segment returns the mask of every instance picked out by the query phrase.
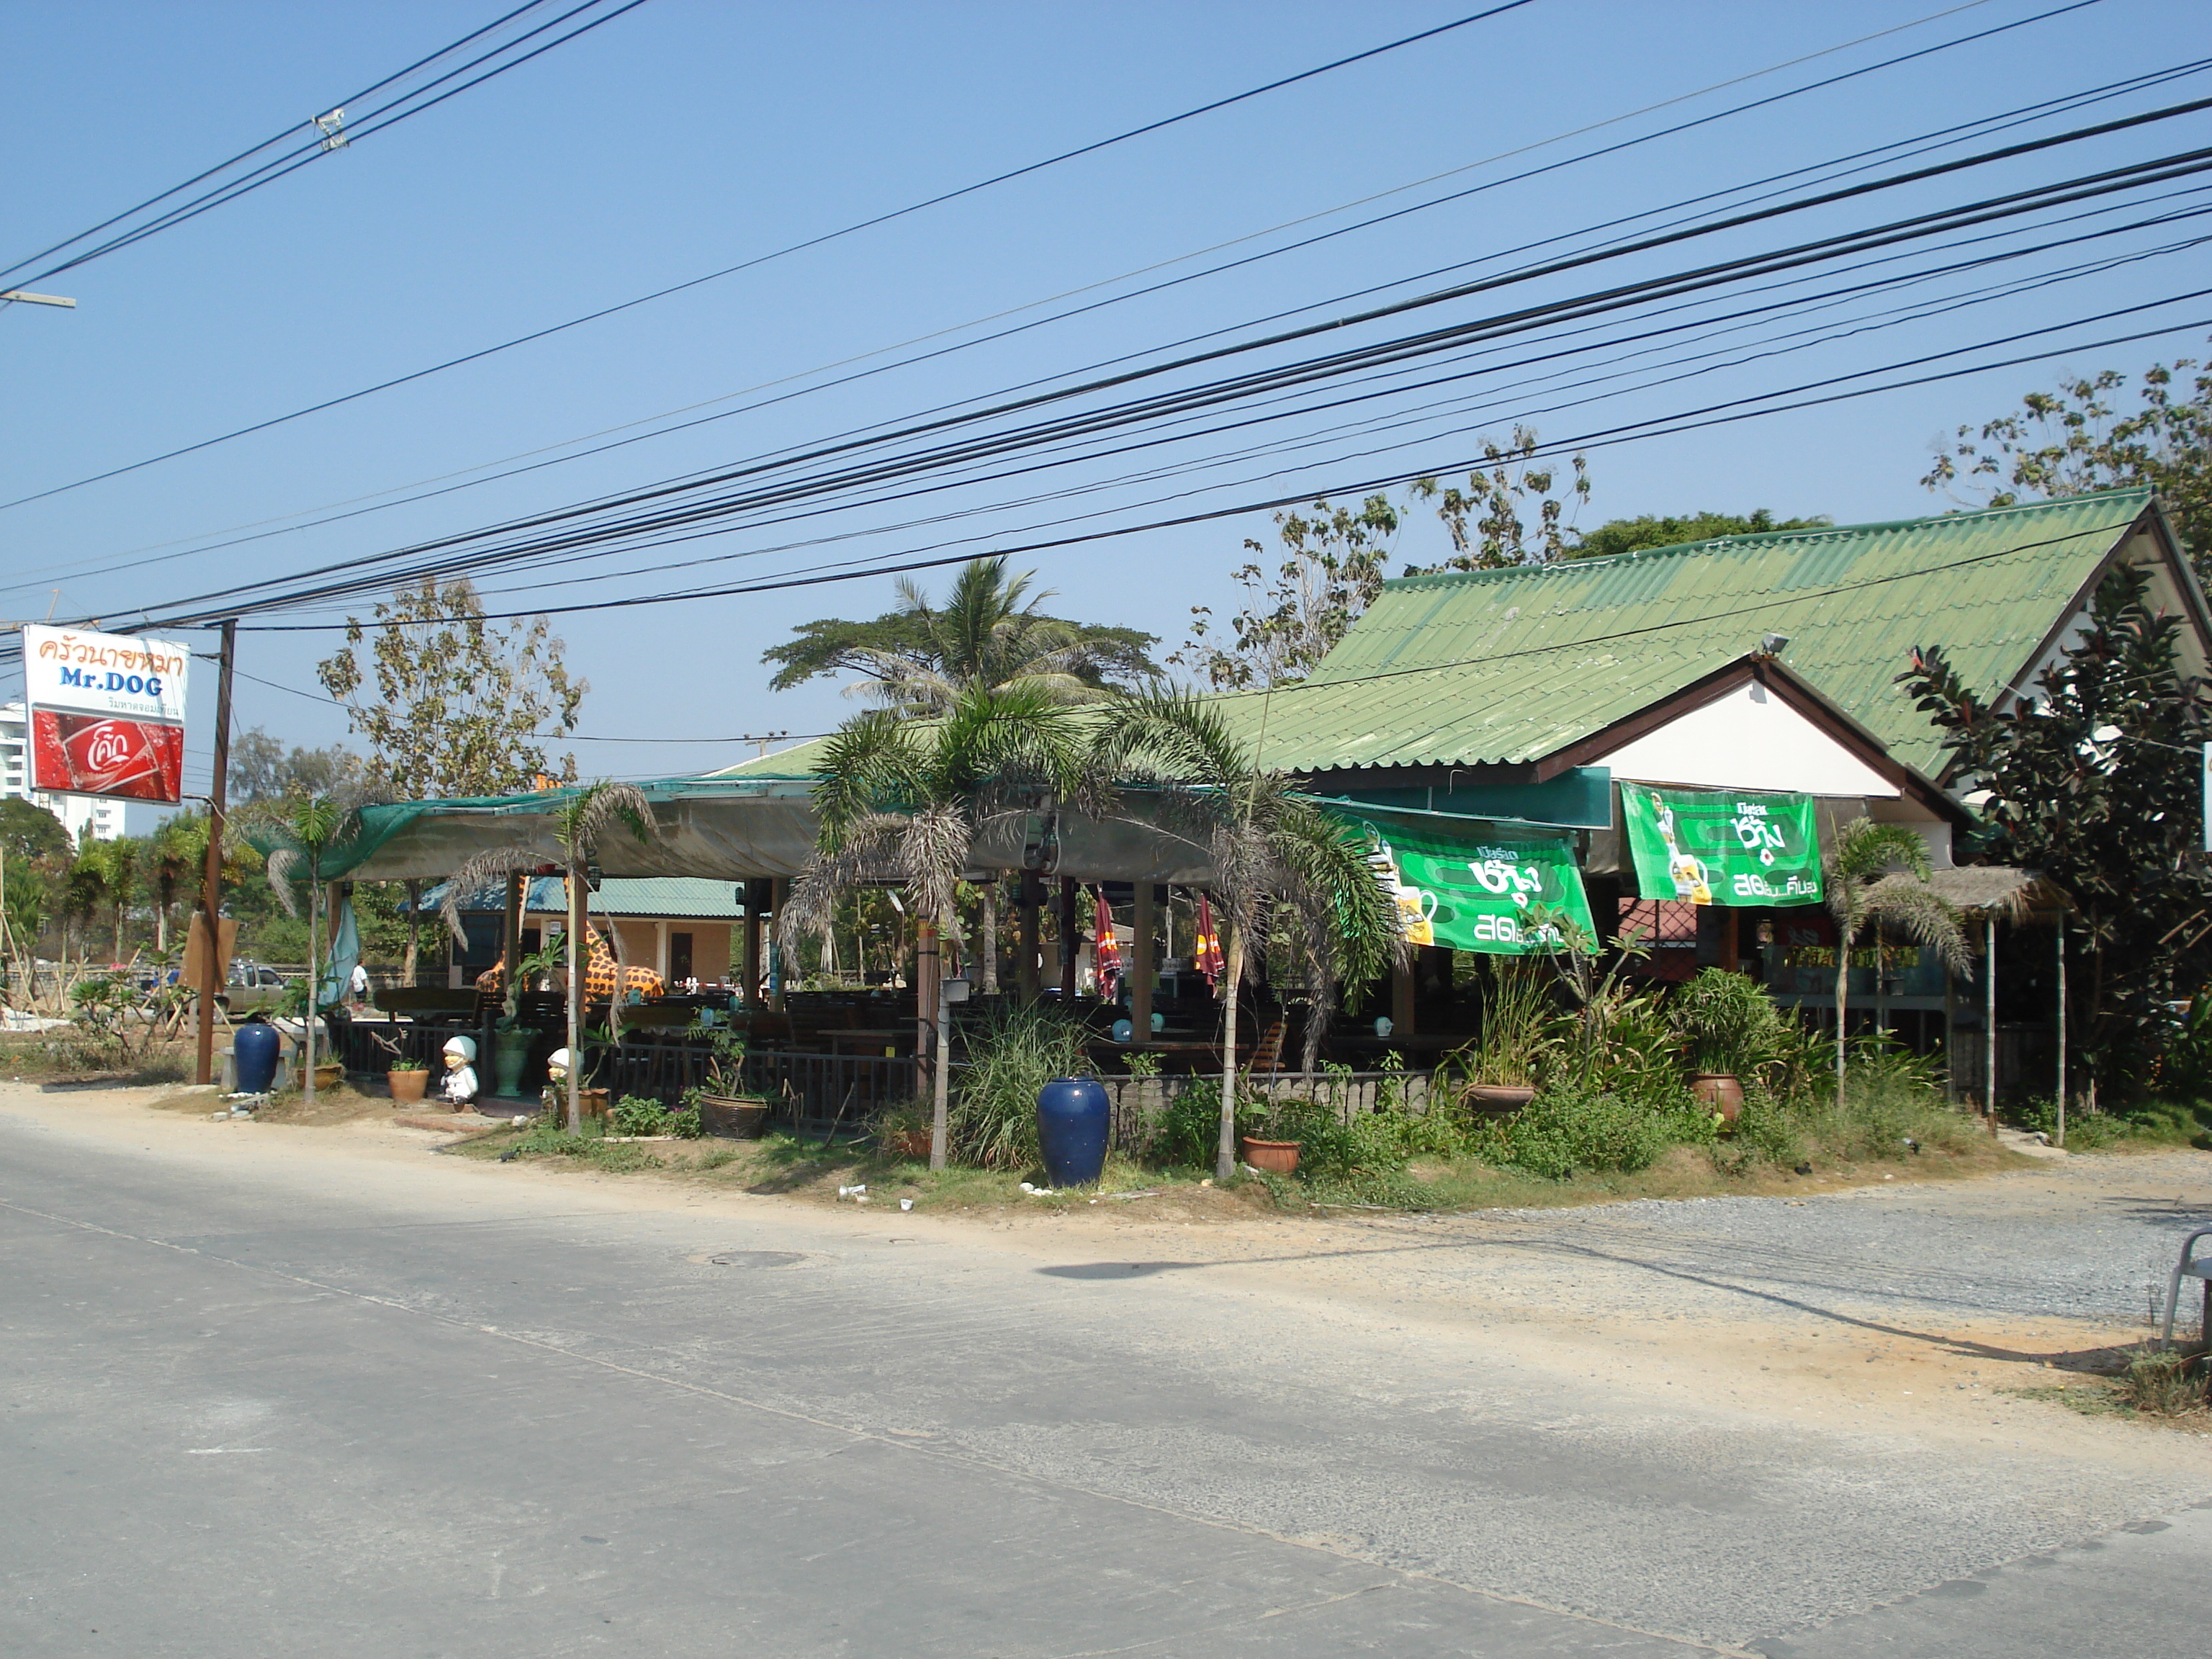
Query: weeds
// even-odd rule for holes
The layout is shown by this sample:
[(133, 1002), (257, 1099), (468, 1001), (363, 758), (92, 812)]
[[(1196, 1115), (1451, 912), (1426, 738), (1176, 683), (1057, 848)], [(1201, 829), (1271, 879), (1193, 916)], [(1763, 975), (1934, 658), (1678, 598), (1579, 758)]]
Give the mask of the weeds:
[(2118, 1382), (2118, 1391), (2126, 1404), (2142, 1414), (2172, 1417), (2203, 1413), (2208, 1408), (2205, 1358), (2173, 1352), (2154, 1352), (2136, 1355)]
[(962, 1161), (986, 1168), (1028, 1167), (1038, 1160), (1035, 1106), (1041, 1089), (1054, 1078), (1089, 1073), (1085, 1029), (1079, 1021), (1054, 1006), (1014, 1004), (994, 1007), (966, 1037), (969, 1062), (962, 1077), (950, 1127), (954, 1150)]

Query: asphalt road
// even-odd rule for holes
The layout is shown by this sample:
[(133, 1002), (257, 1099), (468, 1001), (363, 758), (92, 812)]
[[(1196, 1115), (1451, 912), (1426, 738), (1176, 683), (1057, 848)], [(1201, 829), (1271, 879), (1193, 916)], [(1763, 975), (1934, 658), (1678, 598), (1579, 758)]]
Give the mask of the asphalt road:
[[(2080, 1656), (2195, 1650), (2212, 1600), (2212, 1469), (2197, 1441), (2144, 1450), (2144, 1430), (2022, 1431), (2045, 1407), (1986, 1431), (1856, 1427), (1592, 1379), (1532, 1358), (1483, 1313), (1446, 1321), (1369, 1293), (1358, 1307), (1160, 1255), (1040, 1256), (967, 1231), (761, 1201), (653, 1211), (523, 1170), (308, 1156), (230, 1158), (222, 1145), (83, 1133), (0, 1099), (0, 1653), (32, 1656), (942, 1656), (1482, 1655)], [(2114, 1286), (2138, 1277), (2143, 1238), (2111, 1242)], [(1738, 1230), (1717, 1242), (1719, 1272), (1747, 1248)], [(1695, 1268), (1694, 1240), (1681, 1233), (1668, 1272)]]

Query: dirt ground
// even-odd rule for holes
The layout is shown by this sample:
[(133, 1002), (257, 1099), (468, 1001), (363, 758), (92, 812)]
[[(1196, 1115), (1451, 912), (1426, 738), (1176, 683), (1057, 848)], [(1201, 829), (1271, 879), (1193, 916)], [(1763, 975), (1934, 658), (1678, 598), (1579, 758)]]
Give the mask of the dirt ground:
[(1415, 1348), (1432, 1339), (1458, 1344), (1476, 1321), (1491, 1351), (1650, 1397), (1723, 1401), (1760, 1418), (1996, 1443), (2024, 1436), (2127, 1463), (2179, 1458), (2212, 1477), (2212, 1423), (2201, 1415), (2156, 1421), (2066, 1408), (2070, 1389), (2088, 1407), (2110, 1395), (2093, 1373), (2112, 1370), (2147, 1335), (2150, 1300), (2182, 1232), (2212, 1223), (2212, 1154), (2196, 1152), (2008, 1158), (2008, 1167), (1972, 1179), (1878, 1181), (1840, 1189), (1807, 1181), (1796, 1194), (1631, 1201), (1571, 1209), (1512, 1208), (1431, 1217), (1382, 1212), (1279, 1212), (1258, 1193), (1184, 1186), (1141, 1197), (902, 1214), (892, 1190), (826, 1204), (695, 1180), (612, 1176), (564, 1164), (449, 1157), (460, 1136), (404, 1122), (423, 1112), (343, 1091), (284, 1121), (212, 1120), (210, 1093), (173, 1088), (54, 1091), (0, 1083), (0, 1109), (55, 1130), (225, 1164), (342, 1161), (362, 1182), (471, 1207), (528, 1192), (590, 1210), (780, 1214), (796, 1241), (816, 1231), (927, 1233), (1026, 1259), (1037, 1271), (1072, 1278), (1194, 1273), (1302, 1321), (1382, 1325)]

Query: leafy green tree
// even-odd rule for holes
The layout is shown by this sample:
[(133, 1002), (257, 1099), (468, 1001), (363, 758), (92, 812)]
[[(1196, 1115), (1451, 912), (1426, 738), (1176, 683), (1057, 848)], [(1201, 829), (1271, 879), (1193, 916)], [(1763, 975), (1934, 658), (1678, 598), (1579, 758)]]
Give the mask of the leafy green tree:
[(1913, 943), (1934, 947), (1951, 973), (1965, 974), (1972, 966), (1965, 933), (1957, 914), (1929, 886), (1930, 865), (1924, 842), (1908, 825), (1862, 817), (1842, 824), (1823, 863), (1823, 893), (1838, 933), (1835, 995), (1838, 1039), (1836, 1048), (1838, 1105), (1844, 1103), (1848, 1043), (1844, 1038), (1850, 954), (1855, 943), (1869, 931), (1901, 934)]
[[(895, 879), (939, 939), (958, 938), (957, 889), (979, 834), (1029, 813), (1042, 797), (1063, 802), (1087, 799), (1081, 728), (1071, 706), (1041, 686), (963, 689), (942, 719), (919, 724), (890, 710), (872, 710), (848, 720), (824, 749), (814, 794), (820, 830), (815, 855), (793, 886), (777, 925), (787, 948), (806, 936), (826, 937), (842, 897), (864, 884)], [(932, 1169), (944, 1169), (947, 1158), (950, 1015), (940, 975), (940, 992), (933, 1014)]]
[[(1569, 556), (1565, 501), (1553, 492), (1559, 480), (1555, 466), (1534, 464), (1540, 441), (1534, 429), (1516, 426), (1508, 446), (1483, 439), (1485, 463), (1469, 474), (1465, 489), (1441, 485), (1436, 478), (1421, 478), (1412, 486), (1413, 498), (1437, 502), (1436, 511), (1449, 532), (1455, 550), (1452, 557), (1419, 574), (1486, 569), (1552, 562)], [(1572, 456), (1565, 492), (1578, 504), (1588, 501), (1591, 489), (1584, 456)], [(1528, 524), (1521, 515), (1533, 506), (1534, 524)]]
[(1979, 426), (1960, 425), (1950, 452), (1939, 454), (1922, 484), (1978, 506), (2002, 507), (2024, 500), (2057, 499), (2107, 489), (2148, 485), (2154, 487), (2201, 579), (2212, 580), (2212, 369), (2191, 358), (2146, 370), (2130, 410), (2121, 408), (2125, 377), (2113, 369), (2062, 381), (2055, 392), (2030, 393), (2019, 409)]
[[(365, 771), (349, 775), (359, 800), (489, 796), (531, 790), (542, 775), (572, 783), (578, 775), (572, 753), (552, 761), (545, 744), (574, 731), (588, 684), (565, 669), (563, 645), (544, 617), (498, 628), (488, 623), (473, 586), (462, 578), (445, 585), (428, 577), (377, 605), (368, 625), (349, 617), (346, 647), (318, 665), (318, 678), (372, 747)], [(403, 976), (412, 984), (418, 969), (421, 882), (408, 881)], [(341, 751), (294, 749), (284, 767), (292, 779), (310, 783), (322, 765), (342, 769)]]
[[(1268, 687), (1303, 679), (1360, 617), (1381, 589), (1404, 510), (1380, 493), (1365, 498), (1357, 511), (1319, 499), (1309, 514), (1276, 514), (1278, 549), (1248, 538), (1245, 550), (1258, 556), (1232, 574), (1247, 599), (1224, 634), (1208, 606), (1193, 607), (1190, 641), (1170, 659), (1221, 690)], [(1555, 466), (1534, 465), (1537, 434), (1517, 427), (1508, 446), (1483, 440), (1485, 459), (1461, 487), (1425, 477), (1410, 487), (1409, 501), (1432, 502), (1452, 541), (1454, 554), (1438, 565), (1406, 568), (1406, 575), (1488, 568), (1568, 557), (1565, 500), (1553, 492), (1562, 481)], [(1585, 501), (1590, 489), (1584, 458), (1577, 455), (1563, 495)], [(1280, 555), (1272, 576), (1262, 563)]]
[(0, 799), (0, 854), (4, 854), (11, 867), (18, 862), (27, 865), (41, 859), (64, 858), (74, 850), (64, 826), (52, 811), (20, 797)]
[(258, 726), (236, 734), (231, 743), (226, 781), (228, 798), (233, 811), (259, 802), (282, 802), (306, 796), (325, 795), (342, 799), (360, 794), (364, 788), (366, 768), (362, 757), (339, 744), (313, 750), (295, 744), (288, 750), (283, 742)]
[(2069, 1018), (2093, 1077), (2122, 1097), (2142, 1087), (2170, 1030), (2169, 1002), (2198, 994), (2212, 974), (2212, 874), (2201, 848), (2202, 807), (2197, 757), (2212, 731), (2212, 693), (2180, 669), (2181, 619), (2153, 607), (2144, 572), (2123, 565), (2107, 575), (2093, 598), (2087, 633), (2038, 678), (2033, 695), (1997, 708), (1967, 685), (1936, 647), (1918, 652), (1900, 682), (1943, 732), (1950, 774), (1980, 796), (1979, 855), (2038, 872), (2069, 895), (2091, 953), (2090, 974), (2073, 976), (2069, 996), (2087, 1000), (2087, 1016)]
[[(1248, 605), (1231, 620), (1228, 638), (1219, 636), (1209, 606), (1192, 607), (1191, 641), (1169, 660), (1204, 676), (1210, 685), (1222, 690), (1273, 686), (1304, 678), (1379, 593), (1401, 516), (1386, 495), (1368, 496), (1358, 511), (1317, 499), (1310, 513), (1275, 514), (1281, 558), (1272, 580), (1256, 560), (1240, 568), (1232, 577), (1245, 591)], [(1248, 538), (1243, 546), (1252, 554), (1273, 556), (1262, 543)]]
[(1586, 533), (1578, 535), (1565, 548), (1564, 556), (1572, 559), (1610, 556), (1653, 548), (1668, 547), (1730, 537), (1828, 527), (1833, 521), (1826, 516), (1777, 520), (1769, 510), (1759, 507), (1747, 516), (1702, 511), (1683, 517), (1650, 515), (1611, 520)]
[(1040, 608), (1054, 594), (1032, 589), (1033, 572), (1009, 577), (1001, 556), (975, 559), (963, 568), (941, 607), (910, 580), (898, 583), (901, 607), (866, 623), (828, 619), (802, 624), (791, 640), (764, 653), (763, 661), (777, 665), (769, 688), (784, 691), (814, 678), (846, 674), (858, 677), (847, 690), (912, 714), (943, 714), (969, 690), (1028, 690), (1069, 702), (1090, 701), (1158, 674), (1148, 653), (1157, 637), (1134, 629), (1074, 623), (1045, 615)]
[(1088, 762), (1091, 775), (1158, 791), (1160, 811), (1208, 847), (1224, 957), (1222, 1097), (1216, 1158), (1217, 1178), (1226, 1180), (1234, 1170), (1236, 1152), (1237, 1006), (1249, 953), (1266, 948), (1268, 928), (1284, 915), (1291, 918), (1296, 945), (1326, 985), (1366, 979), (1385, 969), (1405, 947), (1395, 904), (1377, 882), (1364, 842), (1297, 791), (1301, 779), (1258, 768), (1216, 705), (1182, 694), (1161, 691), (1120, 701), (1109, 710)]
[(369, 743), (368, 781), (380, 799), (414, 799), (502, 794), (528, 790), (540, 774), (574, 781), (574, 756), (553, 763), (544, 745), (574, 729), (587, 684), (567, 674), (562, 644), (544, 617), (498, 628), (487, 622), (474, 586), (463, 578), (442, 586), (427, 577), (376, 605), (368, 623), (349, 617), (345, 647), (318, 665), (317, 676), (326, 691), (346, 708), (351, 727)]

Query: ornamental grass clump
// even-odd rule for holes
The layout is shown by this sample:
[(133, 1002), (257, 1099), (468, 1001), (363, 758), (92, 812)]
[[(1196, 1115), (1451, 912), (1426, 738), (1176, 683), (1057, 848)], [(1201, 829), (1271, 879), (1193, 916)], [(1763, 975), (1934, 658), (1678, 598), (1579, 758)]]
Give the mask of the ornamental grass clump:
[(1036, 1115), (1038, 1093), (1054, 1078), (1090, 1074), (1085, 1028), (1077, 1018), (1051, 1005), (994, 1006), (967, 1036), (968, 1063), (960, 1074), (950, 1118), (951, 1152), (959, 1162), (987, 1169), (1026, 1168), (1040, 1159)]

